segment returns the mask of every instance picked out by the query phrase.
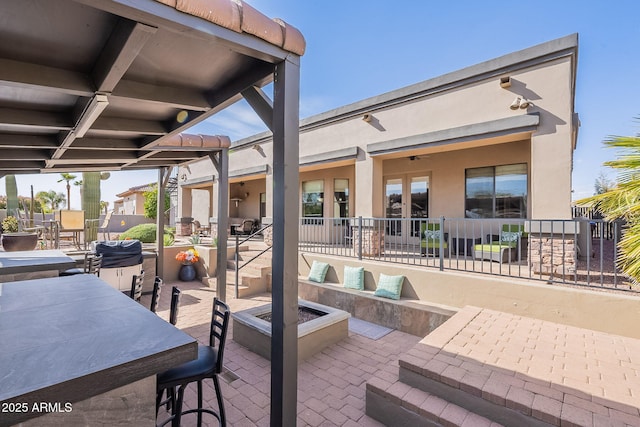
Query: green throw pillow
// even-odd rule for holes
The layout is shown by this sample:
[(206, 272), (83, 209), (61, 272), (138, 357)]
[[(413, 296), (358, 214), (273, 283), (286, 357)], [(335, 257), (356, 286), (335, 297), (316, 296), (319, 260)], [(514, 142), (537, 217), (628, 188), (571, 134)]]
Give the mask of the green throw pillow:
[(329, 267), (329, 263), (319, 262), (314, 260), (311, 269), (309, 273), (308, 280), (320, 283), (323, 283)]
[(344, 266), (344, 288), (359, 290), (364, 290), (364, 267), (356, 267)]
[(374, 295), (382, 297), (396, 300), (400, 299), (401, 290), (404, 280), (404, 276), (401, 275), (397, 276), (389, 276), (381, 273)]

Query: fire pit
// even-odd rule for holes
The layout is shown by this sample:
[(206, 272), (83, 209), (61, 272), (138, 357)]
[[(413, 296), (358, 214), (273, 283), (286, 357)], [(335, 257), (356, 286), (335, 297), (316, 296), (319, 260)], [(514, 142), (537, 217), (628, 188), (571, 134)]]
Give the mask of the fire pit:
[[(350, 314), (344, 311), (305, 300), (298, 300), (299, 311), (298, 334), (298, 362), (305, 360), (316, 353), (348, 336), (348, 321)], [(271, 334), (272, 330), (271, 319), (272, 305), (266, 305), (245, 310), (232, 314), (233, 320), (233, 341), (270, 360), (271, 354)]]

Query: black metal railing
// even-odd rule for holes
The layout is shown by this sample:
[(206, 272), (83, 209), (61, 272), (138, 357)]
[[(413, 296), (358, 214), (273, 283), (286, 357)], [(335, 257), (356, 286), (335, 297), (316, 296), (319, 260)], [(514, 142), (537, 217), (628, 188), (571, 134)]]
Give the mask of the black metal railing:
[(271, 250), (271, 246), (267, 247), (251, 258), (240, 264), (239, 251), (240, 245), (247, 242), (258, 235), (264, 234), (264, 231), (272, 227), (272, 224), (268, 224), (257, 230), (253, 232), (246, 236), (243, 235), (243, 239), (241, 241), (239, 233), (235, 235), (234, 270), (235, 268), (235, 298), (238, 299), (239, 297), (239, 271), (248, 265), (256, 259), (265, 253)]
[(452, 270), (537, 280), (546, 282), (636, 291), (640, 290), (617, 267), (618, 252), (617, 248), (625, 223), (618, 221), (608, 222), (601, 219), (577, 218), (570, 220), (487, 219), (447, 218), (307, 218), (300, 219), (299, 251), (436, 268), (440, 270)]

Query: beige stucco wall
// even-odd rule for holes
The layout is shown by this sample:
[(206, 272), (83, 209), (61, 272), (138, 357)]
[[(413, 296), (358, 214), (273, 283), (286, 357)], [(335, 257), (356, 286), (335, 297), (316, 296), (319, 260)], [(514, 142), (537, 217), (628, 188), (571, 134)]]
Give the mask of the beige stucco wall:
[(415, 160), (411, 160), (406, 157), (384, 160), (383, 165), (383, 179), (392, 178), (403, 178), (407, 179), (412, 176), (429, 176), (429, 216), (433, 218), (441, 216), (452, 218), (464, 218), (465, 200), (465, 169), (472, 168), (520, 163), (529, 164), (530, 156), (530, 141), (513, 142), (434, 154), (423, 156)]
[(240, 183), (232, 183), (230, 186), (230, 198), (237, 197), (244, 199), (239, 203), (237, 208), (234, 203), (230, 201), (229, 208), (230, 217), (234, 217), (250, 219), (260, 219), (260, 193), (266, 193), (266, 183), (264, 177), (256, 179), (241, 181), (244, 185), (240, 185)]
[[(349, 147), (359, 147), (359, 154), (353, 169), (354, 186), (352, 215), (383, 216), (383, 178), (396, 170), (405, 173), (404, 167), (421, 168), (431, 171), (432, 215), (462, 216), (464, 200), (464, 168), (525, 162), (529, 164), (529, 219), (569, 219), (571, 198), (572, 130), (572, 60), (568, 57), (563, 57), (509, 73), (513, 85), (507, 89), (500, 87), (498, 75), (458, 87), (442, 90), (424, 97), (416, 97), (399, 104), (370, 110), (374, 121), (364, 122), (360, 114), (302, 130), (300, 136), (300, 156), (320, 155)], [(367, 144), (389, 141), (517, 116), (536, 113), (540, 118), (539, 128), (529, 136), (519, 134), (447, 144), (434, 142), (425, 147), (372, 156), (367, 153)], [(271, 163), (272, 142), (268, 139), (257, 141), (262, 150), (251, 149), (252, 144), (235, 149), (230, 155), (230, 172)], [(189, 179), (214, 172), (209, 160), (191, 164), (187, 172)], [(517, 94), (533, 101), (534, 105), (527, 110), (509, 108)], [(411, 165), (392, 158), (405, 158), (411, 155), (431, 155), (429, 159)]]
[(344, 265), (365, 267), (366, 287), (375, 289), (375, 282), (381, 273), (389, 275), (404, 275), (406, 279), (403, 286), (403, 295), (429, 302), (462, 308), (466, 305), (471, 305), (614, 334), (636, 338), (640, 338), (640, 307), (637, 297), (618, 294), (565, 287), (558, 285), (547, 285), (542, 282), (504, 278), (488, 275), (451, 272), (442, 272), (436, 269), (389, 263), (367, 261), (305, 253), (299, 253), (299, 276), (307, 277), (313, 260), (327, 262), (332, 266), (327, 275), (327, 281), (339, 283), (343, 280)]

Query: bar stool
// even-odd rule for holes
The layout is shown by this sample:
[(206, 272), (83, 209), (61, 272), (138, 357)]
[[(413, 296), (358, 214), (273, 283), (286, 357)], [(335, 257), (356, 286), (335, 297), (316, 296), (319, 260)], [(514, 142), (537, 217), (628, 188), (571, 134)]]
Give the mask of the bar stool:
[(135, 301), (139, 302), (142, 294), (142, 287), (144, 280), (144, 270), (142, 270), (139, 275), (133, 275), (132, 279), (132, 283), (130, 293), (130, 297)]
[(59, 276), (69, 276), (79, 274), (93, 274), (99, 277), (102, 260), (102, 254), (98, 255), (91, 253), (85, 253), (83, 268), (74, 268), (70, 269), (60, 272)]
[[(178, 388), (175, 403), (172, 407), (172, 416), (159, 425), (163, 426), (171, 422), (173, 427), (179, 427), (182, 415), (193, 413), (197, 413), (197, 425), (202, 426), (202, 414), (207, 413), (214, 416), (222, 426), (226, 425), (224, 406), (219, 380), (219, 375), (222, 371), (224, 351), (230, 316), (230, 310), (227, 304), (215, 297), (213, 304), (213, 309), (210, 327), (210, 346), (198, 345), (198, 359), (186, 363), (159, 374), (157, 378), (157, 388), (156, 413), (161, 405), (161, 398), (164, 390)], [(210, 377), (214, 384), (218, 406), (218, 412), (203, 407), (202, 381)], [(197, 381), (198, 403), (197, 409), (182, 411), (184, 395), (184, 391), (187, 385)]]
[(160, 277), (156, 276), (154, 281), (154, 285), (151, 298), (150, 309), (151, 312), (156, 313), (157, 308), (162, 288), (163, 282), (163, 281)]
[[(176, 326), (179, 309), (179, 304), (181, 296), (181, 291), (176, 286), (172, 286), (172, 295), (171, 299), (169, 321), (172, 325)], [(167, 399), (163, 400), (162, 399), (163, 390), (159, 391), (157, 397), (157, 408), (166, 404), (167, 411), (168, 410), (175, 408), (176, 400), (175, 387), (166, 388)], [(163, 425), (172, 420), (173, 416), (166, 421)], [(163, 281), (157, 277), (156, 284), (158, 280)]]

